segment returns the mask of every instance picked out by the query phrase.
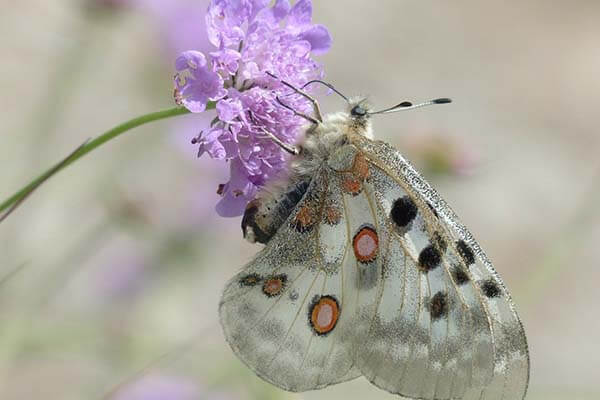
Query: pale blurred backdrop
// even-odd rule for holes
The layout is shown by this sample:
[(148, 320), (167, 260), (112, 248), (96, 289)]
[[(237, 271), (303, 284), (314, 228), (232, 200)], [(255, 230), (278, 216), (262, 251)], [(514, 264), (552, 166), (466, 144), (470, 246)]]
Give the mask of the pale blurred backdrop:
[[(314, 0), (314, 21), (328, 26), (334, 40), (332, 50), (321, 58), (329, 81), (346, 94), (368, 94), (377, 107), (438, 97), (453, 97), (454, 104), (376, 118), (375, 135), (392, 143), (419, 166), (475, 234), (510, 289), (528, 334), (532, 363), (529, 399), (600, 399), (600, 317), (598, 244), (600, 240), (600, 135), (598, 131), (600, 96), (600, 3), (596, 0), (561, 1), (414, 1)], [(227, 179), (226, 165), (195, 157), (196, 148), (189, 143), (206, 122), (206, 117), (186, 116), (141, 127), (104, 146), (51, 179), (0, 226), (0, 399), (110, 399), (127, 400), (234, 399), (397, 399), (360, 379), (319, 391), (297, 394), (286, 393), (263, 382), (237, 360), (224, 340), (218, 321), (217, 306), (222, 286), (259, 249), (241, 240), (240, 218), (222, 219), (214, 212), (217, 185)], [(172, 106), (173, 59), (179, 50), (207, 48), (202, 25), (206, 1), (162, 0), (22, 0), (0, 4), (0, 201), (89, 138), (131, 117)], [(335, 96), (322, 99), (327, 112), (344, 106)]]

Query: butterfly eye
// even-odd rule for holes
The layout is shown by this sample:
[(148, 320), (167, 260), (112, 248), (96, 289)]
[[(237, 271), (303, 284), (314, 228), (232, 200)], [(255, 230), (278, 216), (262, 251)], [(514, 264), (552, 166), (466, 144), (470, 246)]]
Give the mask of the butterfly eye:
[(362, 107), (359, 105), (355, 105), (351, 110), (351, 115), (356, 117), (364, 117), (366, 114), (367, 116), (367, 111)]

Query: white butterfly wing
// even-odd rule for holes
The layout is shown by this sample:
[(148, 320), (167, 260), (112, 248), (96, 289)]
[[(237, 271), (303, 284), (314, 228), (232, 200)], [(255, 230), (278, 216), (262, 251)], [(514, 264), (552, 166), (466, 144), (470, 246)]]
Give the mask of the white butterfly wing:
[(522, 399), (526, 392), (529, 374), (529, 359), (525, 335), (507, 290), (483, 252), (452, 211), (430, 186), (394, 148), (384, 143), (364, 139), (357, 143), (369, 161), (370, 176), (365, 191), (371, 202), (375, 204), (381, 242), (380, 253), (383, 280), (380, 286), (372, 324), (355, 359), (360, 371), (374, 384), (390, 392), (413, 398), (430, 399), (464, 398), (469, 399)]
[[(367, 327), (355, 325), (356, 316), (369, 305), (373, 306), (376, 284), (371, 285), (371, 290), (361, 291), (356, 287), (362, 273), (354, 256), (350, 234), (355, 225), (366, 222), (375, 223), (372, 219), (350, 220), (340, 205), (342, 201), (339, 185), (329, 181), (337, 179), (324, 169), (313, 180), (306, 194), (296, 207), (285, 224), (281, 226), (263, 250), (237, 275), (227, 285), (220, 304), (221, 323), (227, 340), (238, 357), (261, 377), (277, 386), (290, 391), (302, 391), (319, 388), (358, 377), (360, 373), (354, 365), (353, 352), (356, 339)], [(350, 200), (358, 209), (368, 207), (367, 197), (361, 196)]]

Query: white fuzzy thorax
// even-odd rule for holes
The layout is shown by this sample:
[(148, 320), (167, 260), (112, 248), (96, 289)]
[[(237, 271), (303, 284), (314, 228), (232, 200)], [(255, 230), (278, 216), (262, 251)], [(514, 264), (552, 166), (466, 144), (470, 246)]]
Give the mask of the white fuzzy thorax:
[[(284, 221), (275, 220), (279, 217), (271, 212), (291, 188), (301, 181), (310, 181), (318, 169), (322, 167), (332, 153), (343, 145), (351, 142), (353, 136), (364, 136), (373, 139), (371, 125), (367, 118), (360, 119), (352, 117), (349, 112), (338, 112), (326, 115), (323, 122), (307, 127), (296, 145), (300, 151), (299, 155), (293, 157), (288, 161), (288, 165), (281, 177), (273, 179), (259, 191), (253, 204), (258, 204), (259, 210), (257, 214), (265, 226), (278, 225)], [(245, 236), (251, 243), (255, 241), (254, 232), (248, 228)]]

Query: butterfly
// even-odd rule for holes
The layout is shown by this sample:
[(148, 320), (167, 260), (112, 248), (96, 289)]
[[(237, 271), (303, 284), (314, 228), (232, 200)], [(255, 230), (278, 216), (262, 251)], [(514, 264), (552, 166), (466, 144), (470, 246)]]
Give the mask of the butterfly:
[(287, 85), (313, 102), (315, 117), (294, 112), (312, 122), (298, 148), (279, 144), (292, 154), (289, 176), (264, 190), (247, 207), (241, 224), (245, 238), (266, 246), (226, 285), (219, 306), (220, 320), (226, 339), (238, 358), (263, 379), (282, 389), (297, 392), (321, 388), (363, 376), (380, 389), (414, 399), (523, 399), (529, 381), (529, 356), (525, 332), (506, 288), (479, 245), (442, 198), (392, 145), (373, 139), (370, 118), (376, 114), (450, 102), (447, 98), (415, 105), (408, 102), (374, 113), (363, 99), (348, 99), (348, 110), (322, 117), (317, 101), (303, 91)]

